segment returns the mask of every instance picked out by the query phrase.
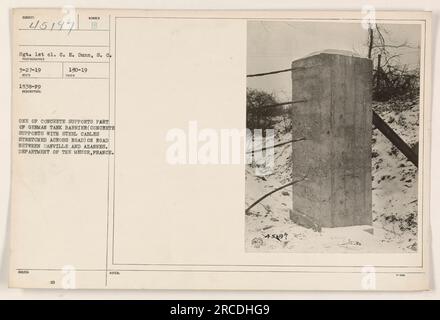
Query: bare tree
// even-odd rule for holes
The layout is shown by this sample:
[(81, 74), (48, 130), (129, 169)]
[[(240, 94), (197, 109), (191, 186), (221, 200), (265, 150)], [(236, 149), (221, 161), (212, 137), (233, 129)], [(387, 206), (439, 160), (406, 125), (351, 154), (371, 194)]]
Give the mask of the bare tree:
[(368, 29), (368, 35), (367, 46), (368, 50), (367, 57), (372, 60), (374, 65), (373, 82), (373, 98), (377, 100), (387, 100), (393, 97), (409, 94), (413, 96), (418, 93), (419, 84), (418, 83), (418, 72), (408, 70), (407, 66), (400, 64), (401, 49), (408, 48), (416, 48), (410, 45), (407, 41), (397, 44), (390, 43), (385, 40), (385, 36), (388, 35), (388, 31), (382, 26), (375, 24), (371, 24)]

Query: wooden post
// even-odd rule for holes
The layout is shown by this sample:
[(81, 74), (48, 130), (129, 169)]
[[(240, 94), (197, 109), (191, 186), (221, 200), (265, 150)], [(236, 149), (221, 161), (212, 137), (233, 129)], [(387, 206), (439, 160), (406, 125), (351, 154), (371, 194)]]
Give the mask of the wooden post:
[(292, 108), (293, 124), (293, 139), (304, 137), (305, 141), (293, 144), (293, 180), (307, 179), (293, 186), (293, 216), (305, 217), (323, 227), (337, 227), (359, 225), (371, 225), (372, 221), (371, 159), (372, 117), (371, 99), (372, 91), (372, 65), (371, 60), (341, 53), (321, 53), (292, 62), (292, 100), (306, 100), (302, 103), (294, 104)]
[(403, 139), (396, 133), (394, 131), (377, 113), (373, 111), (373, 123), (376, 128), (396, 147), (406, 156), (409, 161), (413, 163), (418, 168), (418, 145), (417, 143), (414, 149), (407, 145)]
[(378, 54), (377, 66), (376, 73), (376, 91), (377, 93), (381, 93), (380, 83), (382, 75), (381, 62), (381, 54)]

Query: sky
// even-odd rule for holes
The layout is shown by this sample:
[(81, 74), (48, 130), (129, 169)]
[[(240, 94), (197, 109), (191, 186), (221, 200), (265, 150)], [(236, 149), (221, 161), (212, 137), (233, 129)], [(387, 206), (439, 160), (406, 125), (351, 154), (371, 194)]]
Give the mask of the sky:
[[(361, 56), (367, 56), (367, 43), (368, 33), (360, 23), (326, 22), (264, 21), (248, 21), (247, 55), (247, 74), (259, 73), (290, 68), (291, 62), (315, 52), (326, 50), (342, 50), (351, 51)], [(420, 25), (400, 24), (385, 24), (381, 26), (386, 43), (392, 45), (399, 45), (405, 42), (412, 48), (399, 48), (399, 63), (406, 65), (411, 69), (419, 68), (420, 52), (420, 40), (421, 30)], [(273, 75), (247, 79), (247, 87), (262, 90), (270, 93), (274, 93), (280, 101), (289, 101), (291, 94), (290, 72)]]

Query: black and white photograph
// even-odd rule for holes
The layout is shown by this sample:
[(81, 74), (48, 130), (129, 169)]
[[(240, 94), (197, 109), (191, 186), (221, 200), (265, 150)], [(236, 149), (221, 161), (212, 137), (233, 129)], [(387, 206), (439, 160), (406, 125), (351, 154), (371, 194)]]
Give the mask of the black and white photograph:
[(418, 236), (421, 219), (418, 213), (418, 172), (420, 100), (421, 28), (420, 24), (376, 22), (251, 20), (247, 25), (247, 59), (246, 126), (252, 138), (247, 141), (245, 212), (245, 252), (328, 253), (415, 253), (419, 250)]

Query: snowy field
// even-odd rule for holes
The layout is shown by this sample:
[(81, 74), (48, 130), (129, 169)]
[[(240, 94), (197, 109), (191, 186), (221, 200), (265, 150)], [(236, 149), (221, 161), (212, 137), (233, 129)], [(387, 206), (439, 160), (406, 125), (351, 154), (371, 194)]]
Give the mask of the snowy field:
[[(246, 215), (246, 250), (252, 252), (275, 252), (358, 253), (409, 253), (417, 251), (417, 168), (378, 131), (374, 129), (372, 140), (372, 165), (373, 225), (332, 228), (324, 228), (319, 232), (297, 225), (289, 219), (289, 212), (292, 208), (292, 187), (288, 187), (269, 196), (250, 210)], [(255, 176), (255, 165), (246, 166), (246, 207), (265, 194), (280, 186), (290, 182), (292, 164), (291, 155), (291, 145), (288, 144), (275, 149), (275, 169), (273, 174), (262, 177)], [(410, 147), (418, 142), (419, 117), (419, 105), (417, 101), (400, 101), (381, 103), (373, 103), (373, 108), (396, 132)], [(291, 135), (278, 133), (276, 140), (281, 142), (291, 140)], [(280, 121), (276, 132), (281, 132), (280, 126), (285, 125), (285, 121)]]

